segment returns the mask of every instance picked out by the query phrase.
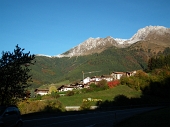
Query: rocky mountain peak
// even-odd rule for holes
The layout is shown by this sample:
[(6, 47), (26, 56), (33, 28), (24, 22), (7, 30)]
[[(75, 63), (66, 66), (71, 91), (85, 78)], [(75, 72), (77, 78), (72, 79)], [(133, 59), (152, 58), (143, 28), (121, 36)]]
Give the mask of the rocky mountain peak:
[[(65, 57), (80, 56), (87, 55), (95, 53), (99, 53), (105, 50), (109, 47), (113, 47), (114, 46), (120, 48), (124, 48), (129, 46), (140, 41), (143, 41), (150, 40), (158, 38), (158, 42), (160, 40), (159, 38), (166, 38), (166, 41), (163, 42), (167, 44), (167, 38), (170, 38), (170, 29), (163, 26), (147, 26), (144, 28), (142, 28), (138, 30), (136, 34), (133, 35), (130, 39), (126, 39), (114, 38), (110, 36), (109, 36), (105, 38), (99, 38), (101, 37), (93, 38), (91, 37), (78, 45), (79, 46), (74, 47), (66, 52), (62, 54), (53, 57)], [(167, 36), (164, 36), (165, 35)]]
[(149, 34), (155, 34), (162, 35), (166, 33), (170, 33), (170, 29), (163, 26), (146, 26), (145, 28), (139, 29), (135, 35), (129, 40), (133, 41), (131, 40), (136, 41), (145, 40), (146, 38)]
[[(94, 53), (98, 53), (104, 50), (108, 47), (115, 46), (119, 45), (118, 44), (112, 37), (109, 36), (105, 38), (98, 38), (100, 37), (94, 38), (90, 37), (90, 38), (81, 43), (77, 46), (62, 54), (62, 56), (68, 57), (77, 56), (86, 55)], [(60, 54), (59, 56), (61, 56)]]
[(60, 57), (64, 57), (62, 56), (68, 57), (84, 55), (88, 55), (94, 53), (99, 53), (103, 51), (109, 47), (114, 46), (119, 48), (123, 48), (142, 40), (145, 41), (146, 38), (151, 34), (163, 35), (164, 34), (170, 34), (170, 29), (162, 26), (145, 26), (147, 27), (138, 30), (136, 34), (129, 39), (124, 39), (116, 38), (114, 39), (113, 37), (109, 36), (105, 38), (99, 38), (101, 37), (94, 38), (90, 37), (90, 38), (81, 43), (77, 46), (66, 52), (61, 55), (58, 56)]

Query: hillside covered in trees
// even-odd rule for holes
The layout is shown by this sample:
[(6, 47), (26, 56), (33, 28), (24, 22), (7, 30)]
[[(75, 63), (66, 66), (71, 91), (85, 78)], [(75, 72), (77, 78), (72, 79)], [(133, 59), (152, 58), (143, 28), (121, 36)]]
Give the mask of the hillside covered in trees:
[[(149, 50), (146, 50), (140, 47), (138, 48), (133, 48), (133, 44), (131, 47), (127, 48), (119, 48), (113, 47), (106, 50), (98, 54), (98, 53), (93, 54), (84, 56), (70, 57), (65, 57), (61, 58), (53, 57), (51, 58), (43, 56), (36, 56), (36, 62), (34, 66), (31, 66), (32, 71), (30, 72), (33, 76), (33, 83), (32, 87), (34, 87), (35, 88), (44, 84), (48, 84), (55, 83), (63, 81), (68, 80), (71, 82), (74, 82), (82, 80), (83, 76), (81, 71), (85, 72), (98, 71), (98, 72), (92, 74), (88, 74), (84, 76), (94, 76), (109, 75), (111, 72), (116, 71), (121, 71), (125, 72), (128, 71), (141, 70), (139, 69), (145, 70), (149, 68), (155, 57), (157, 59), (156, 55), (157, 56), (162, 57), (159, 55), (170, 54), (170, 48), (166, 48), (163, 52), (159, 52), (155, 55), (154, 53)], [(149, 59), (150, 58), (153, 56), (156, 56), (150, 60)], [(149, 60), (149, 62), (150, 62), (149, 66), (147, 65)]]

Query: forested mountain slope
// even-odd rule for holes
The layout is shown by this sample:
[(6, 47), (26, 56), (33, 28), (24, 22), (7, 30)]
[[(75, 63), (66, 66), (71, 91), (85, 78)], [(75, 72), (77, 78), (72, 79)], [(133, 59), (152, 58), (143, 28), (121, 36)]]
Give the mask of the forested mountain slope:
[(114, 71), (132, 71), (142, 69), (147, 69), (148, 59), (154, 56), (160, 55), (164, 53), (169, 54), (170, 52), (170, 29), (160, 26), (150, 26), (139, 30), (132, 38), (128, 40), (114, 39), (110, 37), (104, 38), (105, 39), (100, 38), (94, 39), (91, 38), (82, 43), (74, 48), (73, 48), (58, 56), (53, 57), (41, 56), (36, 56), (36, 61), (35, 65), (31, 66), (32, 70), (31, 72), (33, 76), (33, 88), (41, 85), (46, 84), (56, 83), (61, 81), (68, 80), (71, 82), (81, 81), (83, 77), (82, 72), (87, 73), (85, 72), (97, 71), (97, 73), (90, 74), (86, 74), (84, 77), (98, 75), (96, 76), (107, 75)]
[[(58, 82), (66, 80), (70, 80), (72, 82), (79, 81), (83, 78), (82, 74), (82, 70), (84, 72), (96, 71), (100, 71), (100, 72), (84, 75), (87, 76), (101, 75), (105, 74), (107, 75), (114, 71), (130, 71), (142, 69), (146, 69), (147, 68), (147, 64), (149, 57), (155, 55), (149, 49), (148, 52), (145, 52), (144, 49), (133, 49), (132, 47), (121, 49), (114, 47), (113, 47), (106, 50), (99, 54), (94, 54), (90, 55), (73, 57), (69, 58), (69, 57), (58, 58), (56, 57), (52, 58), (41, 56), (36, 56), (36, 61), (35, 65), (31, 66), (32, 70), (33, 80), (34, 87), (45, 84), (49, 84)], [(169, 50), (165, 49), (169, 54)]]

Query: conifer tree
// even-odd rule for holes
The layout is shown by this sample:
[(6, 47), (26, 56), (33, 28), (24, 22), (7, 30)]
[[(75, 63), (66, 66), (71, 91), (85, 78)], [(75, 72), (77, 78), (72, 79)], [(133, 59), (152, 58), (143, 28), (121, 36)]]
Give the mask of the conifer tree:
[(2, 56), (0, 60), (0, 105), (6, 105), (15, 104), (19, 98), (23, 98), (24, 97), (28, 87), (30, 86), (29, 81), (31, 81), (31, 76), (29, 72), (30, 72), (29, 65), (34, 64), (35, 61), (33, 61), (35, 57), (35, 55), (30, 55), (30, 52), (26, 53), (22, 52), (25, 50), (23, 49), (22, 49), (17, 45), (13, 52), (2, 52)]

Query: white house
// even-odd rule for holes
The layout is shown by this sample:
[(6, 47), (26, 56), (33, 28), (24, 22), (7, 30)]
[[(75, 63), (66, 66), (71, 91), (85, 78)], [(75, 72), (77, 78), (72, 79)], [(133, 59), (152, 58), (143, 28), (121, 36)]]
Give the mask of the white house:
[(123, 76), (128, 76), (126, 77), (134, 76), (136, 73), (136, 71), (131, 71), (133, 72), (113, 72), (112, 71), (111, 76), (113, 76), (113, 79), (115, 80), (119, 79), (118, 80)]
[(97, 77), (95, 76), (91, 78), (90, 81), (94, 82), (98, 82), (102, 80), (101, 77)]
[(91, 83), (95, 83), (96, 84), (100, 81), (104, 79), (105, 80), (109, 82), (109, 81), (113, 81), (113, 76), (107, 75), (103, 75), (99, 77), (95, 76), (90, 78), (91, 77), (88, 77), (83, 80), (83, 84), (90, 85)]
[(48, 94), (49, 90), (47, 89), (35, 89), (35, 91), (34, 91), (36, 95), (40, 94), (38, 95), (44, 95)]
[(61, 86), (57, 89), (59, 92), (66, 91), (71, 91), (76, 88), (73, 86), (61, 85), (63, 86)]
[(115, 80), (119, 79), (118, 80), (124, 75), (126, 75), (126, 73), (125, 72), (112, 72), (111, 76), (113, 76), (113, 79)]
[(113, 76), (107, 75), (103, 75), (100, 77), (108, 82), (113, 81)]
[(82, 84), (75, 83), (77, 84), (64, 85), (60, 86), (57, 90), (60, 92), (65, 91), (72, 91), (74, 89), (80, 89), (84, 88), (84, 85)]
[(84, 79), (83, 80), (83, 84), (86, 84), (92, 80), (90, 79), (92, 78), (88, 77)]
[(65, 87), (64, 86), (63, 91), (71, 91), (76, 88), (73, 87)]
[(132, 71), (130, 72), (126, 72), (126, 76), (128, 77), (133, 76), (136, 74), (136, 71)]

